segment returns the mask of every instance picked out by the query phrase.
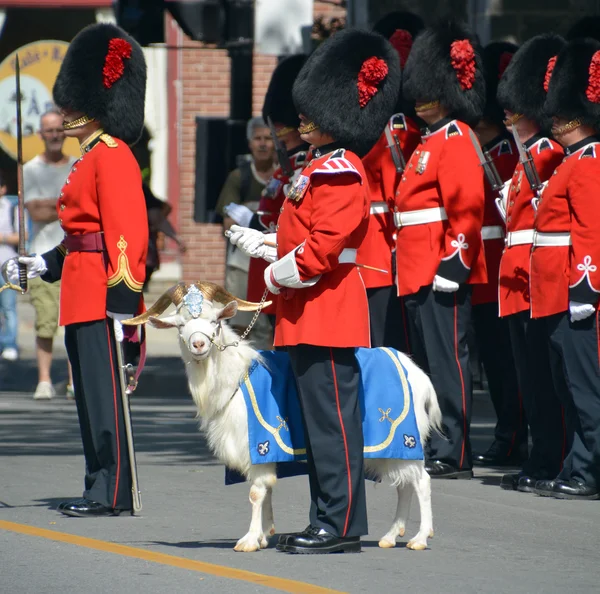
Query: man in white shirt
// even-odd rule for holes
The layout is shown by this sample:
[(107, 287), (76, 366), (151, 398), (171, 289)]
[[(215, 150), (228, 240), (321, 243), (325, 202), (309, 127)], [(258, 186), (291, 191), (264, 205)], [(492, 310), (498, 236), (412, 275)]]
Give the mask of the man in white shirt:
[[(57, 209), (57, 200), (75, 159), (63, 153), (63, 145), (65, 140), (62, 117), (57, 110), (50, 110), (42, 115), (40, 121), (40, 134), (45, 146), (45, 151), (24, 165), (24, 194), (25, 206), (32, 221), (31, 249), (33, 253), (42, 254), (52, 249), (62, 241), (64, 233), (58, 220)], [(51, 399), (55, 394), (50, 373), (52, 358), (53, 339), (58, 327), (58, 318), (60, 283), (49, 284), (37, 278), (31, 279), (29, 291), (36, 314), (35, 325), (38, 368), (38, 383), (33, 399)], [(71, 370), (69, 365), (69, 382), (67, 388), (67, 398), (73, 398)]]

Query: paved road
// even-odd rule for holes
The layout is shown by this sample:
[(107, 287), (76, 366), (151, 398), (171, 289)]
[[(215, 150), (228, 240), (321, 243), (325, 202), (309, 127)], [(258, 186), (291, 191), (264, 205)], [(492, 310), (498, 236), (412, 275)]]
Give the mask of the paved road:
[[(137, 591), (145, 594), (203, 592), (265, 593), (279, 591), (309, 594), (330, 591), (357, 593), (412, 591), (450, 594), (501, 593), (592, 593), (599, 592), (600, 502), (567, 502), (499, 490), (500, 471), (480, 470), (473, 481), (433, 481), (434, 537), (427, 552), (412, 552), (401, 545), (389, 551), (377, 548), (378, 538), (387, 531), (395, 506), (395, 491), (386, 486), (367, 484), (370, 530), (361, 555), (316, 556), (287, 556), (270, 549), (253, 554), (233, 553), (234, 542), (247, 531), (250, 509), (246, 485), (223, 486), (223, 469), (212, 457), (197, 430), (194, 407), (186, 394), (185, 380), (173, 334), (151, 334), (149, 348), (151, 359), (132, 405), (144, 509), (141, 517), (86, 519), (65, 518), (53, 510), (59, 501), (81, 495), (83, 464), (74, 405), (61, 396), (50, 402), (34, 402), (30, 396), (35, 384), (35, 365), (29, 357), (15, 364), (0, 363), (0, 556), (0, 593), (5, 594), (130, 594)], [(302, 529), (307, 523), (308, 490), (305, 476), (281, 480), (275, 489), (274, 504), (277, 532)], [(486, 394), (476, 393), (473, 438), (476, 449), (489, 443), (493, 419)], [(418, 512), (414, 505), (404, 543), (417, 531)], [(58, 374), (65, 364), (60, 352), (56, 365)]]

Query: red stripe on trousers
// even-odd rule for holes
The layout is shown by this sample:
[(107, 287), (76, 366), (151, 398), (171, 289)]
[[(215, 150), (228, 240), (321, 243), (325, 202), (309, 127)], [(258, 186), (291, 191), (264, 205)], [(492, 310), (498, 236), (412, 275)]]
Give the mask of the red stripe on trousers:
[(334, 362), (333, 351), (331, 347), (330, 349), (331, 363), (335, 392), (338, 415), (342, 433), (345, 453), (348, 482), (348, 504), (345, 522), (343, 532), (341, 536), (345, 537), (348, 525), (352, 502), (352, 490), (351, 471), (349, 461), (349, 454), (347, 444), (346, 434), (340, 407), (339, 394)]
[(117, 450), (117, 472), (115, 490), (113, 501), (113, 510), (116, 506), (117, 497), (118, 493), (120, 472), (120, 438), (118, 421), (117, 402), (117, 393), (115, 379), (115, 374), (110, 336), (110, 329), (108, 319), (106, 323), (107, 327), (107, 335), (109, 355), (111, 370), (111, 376), (113, 387), (113, 399), (115, 419)]
[(463, 424), (463, 434), (459, 467), (460, 470), (463, 465), (464, 459), (466, 436), (467, 427), (466, 418), (466, 398), (464, 380), (458, 354), (458, 322), (457, 299), (456, 294), (454, 294), (454, 330), (455, 356), (461, 382), (462, 400)]

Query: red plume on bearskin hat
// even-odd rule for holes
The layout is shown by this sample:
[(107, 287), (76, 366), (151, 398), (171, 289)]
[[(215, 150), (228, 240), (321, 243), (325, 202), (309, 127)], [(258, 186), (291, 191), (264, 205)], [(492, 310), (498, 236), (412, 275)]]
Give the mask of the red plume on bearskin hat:
[(142, 49), (136, 41), (120, 28), (111, 24), (95, 24), (82, 29), (71, 42), (62, 64), (53, 89), (54, 102), (59, 107), (81, 112), (99, 121), (106, 133), (130, 144), (138, 140), (144, 124), (144, 111), (146, 80), (146, 65)]
[(401, 74), (398, 55), (390, 43), (381, 35), (360, 30), (346, 29), (338, 32), (321, 44), (308, 59), (296, 79), (293, 89), (293, 98), (298, 112), (318, 125), (322, 131), (328, 133), (338, 142), (361, 157), (367, 154), (380, 137), (388, 120), (393, 114), (400, 88)]
[(298, 54), (286, 58), (279, 63), (273, 72), (265, 97), (262, 114), (265, 121), (270, 117), (273, 122), (289, 127), (297, 128), (300, 123), (297, 110), (294, 105), (292, 97), (292, 90), (294, 82), (305, 62), (308, 56), (302, 54)]
[(424, 28), (423, 20), (415, 14), (407, 11), (395, 11), (387, 14), (375, 23), (372, 30), (379, 33), (388, 39), (399, 54), (401, 67), (404, 68), (414, 41), (417, 36)]
[(559, 54), (551, 78), (547, 97), (544, 109), (549, 116), (558, 116), (571, 120), (577, 119), (583, 124), (600, 131), (600, 42), (593, 39), (573, 39)]
[(549, 33), (534, 37), (523, 44), (513, 58), (504, 73), (499, 83), (497, 96), (499, 104), (505, 109), (516, 114), (521, 114), (539, 124), (542, 129), (547, 130), (551, 127), (551, 122), (544, 110), (549, 81), (552, 74), (552, 67), (558, 54), (566, 46), (563, 38), (553, 33)]
[(403, 83), (402, 90), (407, 100), (427, 102), (438, 101), (449, 110), (452, 116), (471, 125), (475, 125), (481, 117), (485, 103), (485, 83), (479, 45), (476, 38), (465, 25), (449, 20), (426, 30), (418, 36), (414, 43), (403, 74)]
[(497, 91), (500, 80), (518, 49), (518, 46), (509, 42), (499, 41), (490, 43), (483, 49), (482, 54), (486, 87), (486, 102), (484, 110), (483, 118), (498, 125), (502, 125), (504, 118), (504, 111), (497, 100)]

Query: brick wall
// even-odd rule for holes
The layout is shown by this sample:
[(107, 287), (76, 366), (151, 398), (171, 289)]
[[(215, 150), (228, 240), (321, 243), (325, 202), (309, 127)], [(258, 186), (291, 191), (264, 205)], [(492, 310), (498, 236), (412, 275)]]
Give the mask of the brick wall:
[[(229, 112), (229, 84), (230, 66), (226, 51), (203, 48), (179, 33), (181, 44), (187, 49), (179, 50), (180, 80), (182, 97), (181, 106), (181, 121), (178, 127), (180, 156), (179, 163), (179, 187), (178, 224), (179, 233), (188, 244), (188, 251), (182, 258), (182, 275), (184, 280), (189, 281), (196, 279), (220, 283), (224, 281), (225, 242), (220, 225), (198, 224), (193, 221), (193, 210), (195, 167), (195, 117), (199, 115), (210, 116), (227, 116)], [(255, 115), (260, 114), (265, 93), (273, 70), (276, 64), (276, 57), (255, 54), (253, 76), (253, 111)], [(345, 17), (345, 10), (330, 4), (314, 0), (314, 16)], [(168, 27), (177, 25), (168, 23)]]

